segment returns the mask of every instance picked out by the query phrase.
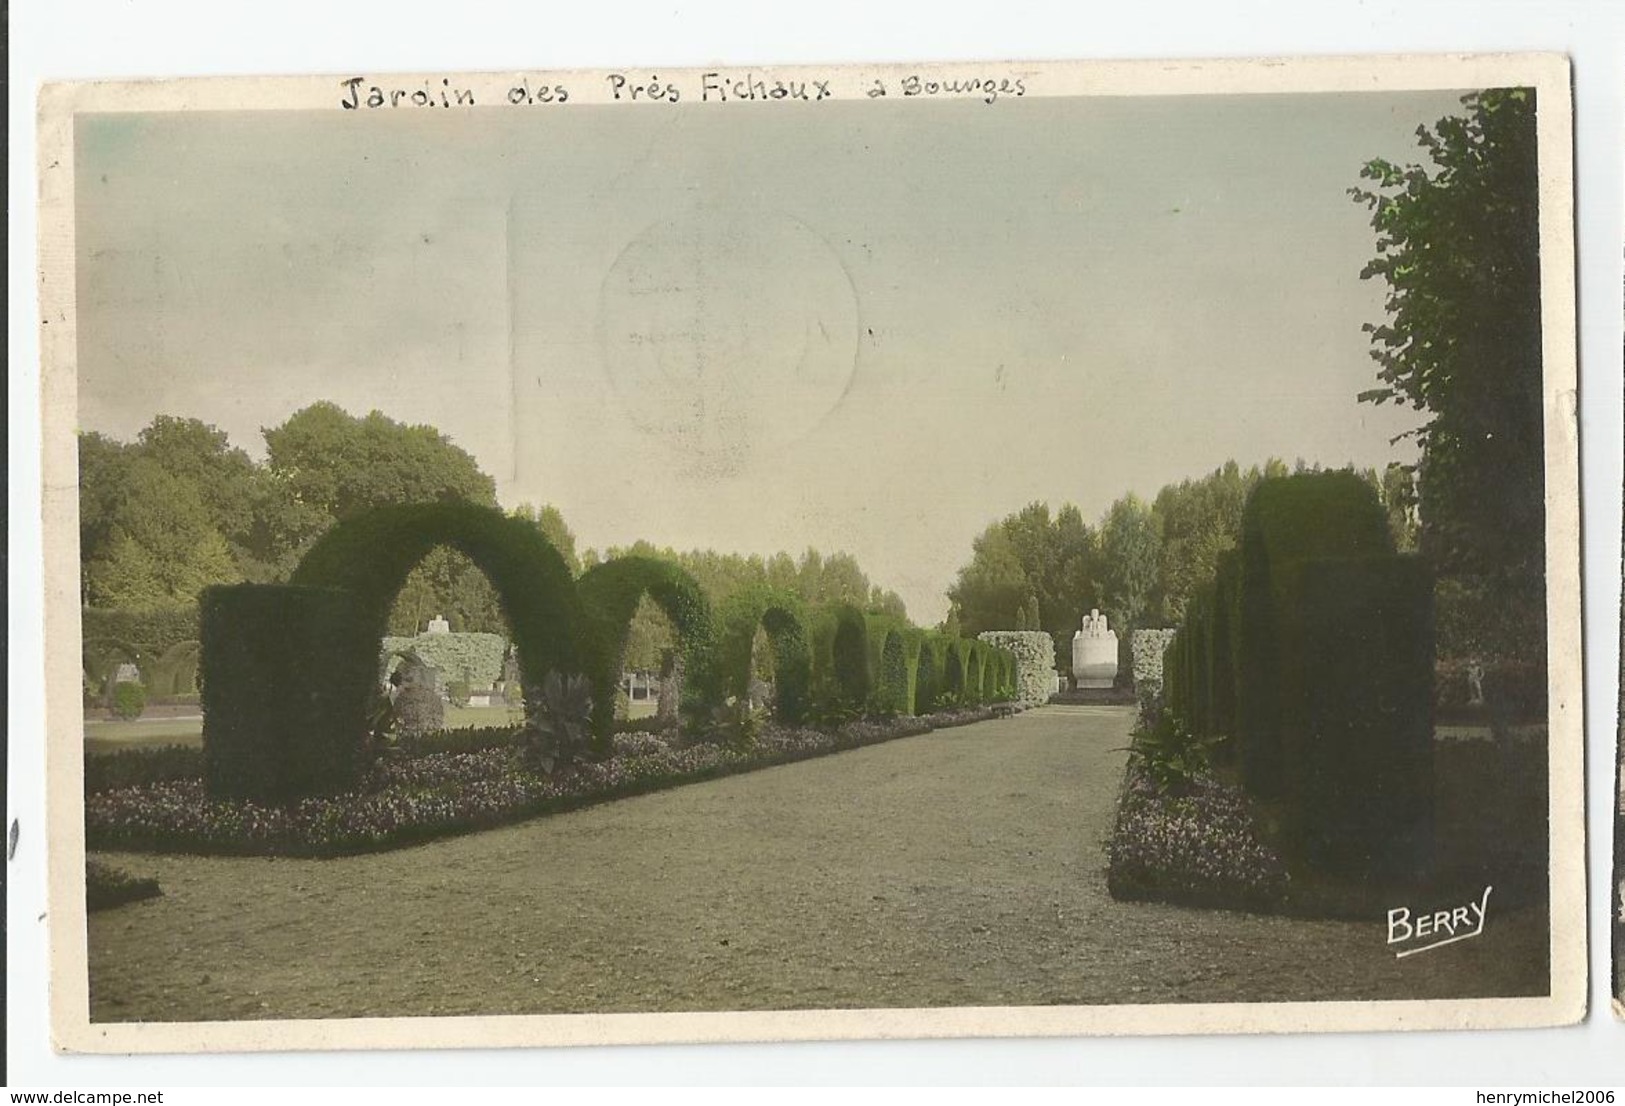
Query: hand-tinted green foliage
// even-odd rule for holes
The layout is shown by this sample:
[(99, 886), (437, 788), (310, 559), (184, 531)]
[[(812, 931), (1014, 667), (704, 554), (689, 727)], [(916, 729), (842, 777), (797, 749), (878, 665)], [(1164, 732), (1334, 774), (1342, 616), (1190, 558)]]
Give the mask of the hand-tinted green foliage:
[(717, 642), (710, 665), (689, 677), (701, 680), (696, 690), (702, 702), (719, 703), (730, 697), (742, 700), (749, 698), (753, 649), (758, 628), (766, 630), (774, 661), (775, 716), (781, 723), (797, 724), (804, 719), (810, 706), (811, 654), (802, 606), (796, 595), (762, 585), (740, 590), (729, 597), (716, 612)]
[(944, 662), (945, 640), (933, 631), (916, 630), (911, 633), (917, 649), (914, 671), (913, 712), (917, 715), (929, 714), (937, 708), (938, 699), (944, 688)]
[(367, 758), (368, 711), (378, 687), (376, 617), (368, 619), (361, 596), (342, 590), (272, 585), (236, 585), (207, 589), (202, 596), (201, 667), (205, 772), (212, 795), (280, 802), (353, 788)]
[(195, 662), (192, 671), (186, 671), (186, 646), (197, 641), (199, 623), (196, 604), (128, 612), (84, 607), (81, 612), (82, 652), (86, 688), (96, 698), (112, 693), (109, 681), (120, 663), (136, 664), (154, 697), (188, 693), (184, 691), (166, 691), (161, 688), (186, 682), (187, 675), (195, 676)]
[(1318, 472), (1261, 482), (1248, 501), (1242, 540), (1236, 670), (1236, 726), (1244, 777), (1249, 788), (1262, 797), (1272, 797), (1280, 792), (1281, 727), (1279, 697), (1279, 622), (1282, 598), (1277, 592), (1289, 564), (1316, 558), (1392, 554), (1393, 547), (1386, 516), (1369, 485), (1350, 472)]
[(146, 692), (141, 683), (133, 681), (120, 681), (114, 685), (112, 700), (112, 714), (122, 720), (133, 720), (140, 717), (146, 706)]
[(1129, 750), (1132, 769), (1141, 773), (1159, 795), (1183, 796), (1210, 768), (1210, 743), (1191, 733), (1172, 712), (1160, 711), (1142, 720), (1133, 733)]
[(549, 776), (584, 759), (592, 743), (593, 690), (589, 678), (580, 674), (565, 675), (552, 670), (537, 684), (526, 687), (526, 723), (520, 739), (526, 763)]
[(869, 700), (872, 684), (867, 624), (861, 611), (849, 604), (836, 604), (814, 611), (811, 618), (810, 635), (813, 647), (812, 668), (815, 699), (831, 708), (861, 711)]
[[(584, 618), (581, 654), (593, 686), (593, 729), (596, 745), (606, 751), (614, 732), (614, 696), (619, 685), (634, 615), (645, 596), (658, 604), (677, 631), (683, 651), (683, 672), (702, 673), (710, 667), (715, 631), (710, 604), (692, 576), (672, 561), (628, 554), (587, 569), (576, 583)], [(703, 682), (690, 691), (690, 697), (706, 693)]]
[(457, 682), (467, 683), (470, 691), (493, 687), (502, 677), (508, 647), (505, 639), (495, 634), (450, 632), (418, 635), (414, 637), (385, 637), (381, 646), (386, 657), (396, 654), (414, 653), (430, 666), (439, 670), (446, 684)]
[(875, 714), (886, 717), (913, 713), (913, 670), (917, 648), (908, 637), (908, 626), (905, 620), (882, 614), (868, 614), (864, 616), (867, 644), (867, 659), (870, 675), (870, 703)]
[(1360, 274), (1387, 284), (1387, 322), (1369, 326), (1380, 386), (1359, 397), (1372, 403), (1402, 403), (1429, 414), (1416, 436), (1423, 453), (1418, 475), (1422, 548), (1443, 574), (1539, 582), (1544, 572), (1544, 463), (1539, 255), (1539, 196), (1535, 94), (1531, 89), (1509, 88), (1473, 93), (1463, 98), (1464, 112), (1417, 131), (1431, 168), (1372, 160), (1360, 173), (1372, 189), (1351, 188), (1351, 196), (1371, 210), (1378, 254)]
[(576, 643), (582, 624), (580, 601), (563, 560), (534, 525), (470, 503), (449, 502), (381, 507), (357, 515), (333, 527), (313, 546), (292, 577), (296, 585), (345, 589), (356, 595), (374, 665), (395, 598), (410, 571), (436, 546), (451, 546), (476, 563), (497, 591), (514, 638), (525, 683), (539, 686), (549, 672), (575, 673), (583, 670)]
[(1432, 581), (1425, 564), (1416, 557), (1380, 555), (1370, 557), (1304, 560), (1285, 568), (1279, 589), (1281, 756), (1287, 825), (1284, 837), (1299, 858), (1317, 870), (1367, 878), (1408, 879), (1425, 875), (1431, 858), (1433, 783), (1433, 684)]

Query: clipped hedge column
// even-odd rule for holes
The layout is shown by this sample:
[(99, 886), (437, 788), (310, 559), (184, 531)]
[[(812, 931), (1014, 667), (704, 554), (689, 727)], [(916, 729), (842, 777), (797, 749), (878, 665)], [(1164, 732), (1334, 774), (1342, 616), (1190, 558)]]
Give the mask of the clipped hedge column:
[(364, 768), (369, 706), (376, 701), (379, 677), (375, 633), (358, 597), (347, 591), (292, 586), (244, 584), (207, 588), (201, 598), (201, 694), (206, 787), (211, 795), (275, 803), (354, 789)]
[(1250, 495), (1243, 517), (1236, 638), (1236, 727), (1240, 745), (1242, 775), (1249, 790), (1265, 799), (1279, 796), (1282, 786), (1282, 733), (1280, 711), (1281, 618), (1286, 602), (1279, 589), (1290, 566), (1313, 559), (1393, 554), (1393, 545), (1385, 513), (1370, 486), (1350, 471), (1304, 473), (1261, 481)]
[(1288, 841), (1315, 870), (1366, 879), (1407, 879), (1424, 875), (1431, 862), (1433, 837), (1433, 614), (1431, 574), (1417, 557), (1386, 556), (1308, 561), (1292, 567), (1282, 579), (1281, 660), (1282, 781)]

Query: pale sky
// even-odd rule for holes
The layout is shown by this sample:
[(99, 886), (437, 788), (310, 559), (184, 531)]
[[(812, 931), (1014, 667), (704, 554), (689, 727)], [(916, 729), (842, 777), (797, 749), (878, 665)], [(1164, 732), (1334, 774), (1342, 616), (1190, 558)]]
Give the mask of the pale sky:
[(262, 457), (260, 431), (317, 399), (440, 428), (496, 478), (501, 501), (557, 504), (585, 547), (653, 543), (754, 553), (847, 550), (923, 624), (946, 613), (945, 590), (986, 524), (1034, 500), (1077, 503), (1092, 522), (1117, 496), (1267, 457), (1378, 466), (1411, 453), (1388, 440), (1418, 422), (1415, 413), (1355, 403), (1376, 377), (1362, 323), (1381, 320), (1383, 287), (1357, 278), (1375, 248), (1368, 213), (1345, 195), (1366, 159), (1420, 160), (1414, 130), (1459, 109), (1459, 93), (1004, 99), (997, 102), (597, 107), (455, 115), (247, 112), (79, 117), (77, 133), (80, 426), (128, 440), (157, 413), (200, 417)]

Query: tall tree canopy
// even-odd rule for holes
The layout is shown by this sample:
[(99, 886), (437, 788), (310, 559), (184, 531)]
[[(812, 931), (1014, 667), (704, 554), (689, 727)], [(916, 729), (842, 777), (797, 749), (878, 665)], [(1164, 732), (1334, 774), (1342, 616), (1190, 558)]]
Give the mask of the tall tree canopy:
[(401, 424), (376, 411), (364, 417), (353, 417), (332, 403), (319, 402), (293, 414), (284, 424), (264, 431), (269, 470), (296, 501), (338, 520), (364, 509), (391, 504), (461, 500), (488, 506), (496, 505), (494, 480), (480, 470), (475, 459), (432, 426)]
[(1544, 568), (1543, 427), (1535, 93), (1528, 88), (1488, 90), (1463, 97), (1465, 113), (1416, 132), (1432, 168), (1371, 160), (1360, 174), (1374, 185), (1349, 191), (1371, 209), (1377, 255), (1361, 274), (1387, 283), (1387, 322), (1369, 325), (1380, 385), (1359, 397), (1368, 403), (1405, 403), (1429, 416), (1416, 435), (1422, 450), (1418, 479), (1421, 547), (1446, 574), (1485, 577), (1504, 587), (1540, 580)]

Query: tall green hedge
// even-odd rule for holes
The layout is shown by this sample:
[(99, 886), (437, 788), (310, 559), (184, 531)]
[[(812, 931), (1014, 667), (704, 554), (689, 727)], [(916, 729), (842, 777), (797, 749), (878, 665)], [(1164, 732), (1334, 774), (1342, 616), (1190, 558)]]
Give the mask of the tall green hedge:
[(944, 654), (946, 646), (944, 639), (935, 632), (921, 630), (914, 633), (917, 646), (916, 661), (914, 673), (913, 709), (915, 714), (924, 715), (933, 712), (944, 689)]
[(890, 615), (867, 613), (865, 617), (872, 700), (884, 713), (909, 714), (913, 712), (913, 670), (917, 652), (912, 646), (905, 622)]
[[(153, 695), (187, 694), (196, 687), (186, 687), (179, 691), (159, 689), (152, 684), (170, 686), (176, 682), (173, 668), (165, 665), (164, 657), (179, 646), (196, 642), (199, 636), (199, 609), (195, 604), (140, 611), (130, 611), (88, 607), (81, 608), (82, 661), (86, 684), (93, 693), (111, 693), (110, 679), (119, 664), (135, 664)], [(182, 672), (181, 684), (190, 683)]]
[(1321, 871), (1366, 878), (1403, 879), (1423, 875), (1430, 862), (1433, 811), (1432, 728), (1434, 642), (1431, 575), (1415, 557), (1388, 555), (1300, 562), (1284, 570), (1279, 588), (1281, 603), (1280, 695), (1282, 728), (1282, 780), (1289, 841), (1302, 860)]
[(201, 598), (201, 667), (205, 780), (211, 795), (276, 803), (353, 789), (365, 765), (368, 712), (378, 685), (377, 641), (359, 595), (339, 589), (244, 584), (205, 589)]
[(1250, 496), (1243, 515), (1240, 563), (1235, 711), (1243, 777), (1250, 791), (1265, 797), (1276, 797), (1282, 790), (1281, 748), (1279, 618), (1281, 598), (1277, 591), (1289, 565), (1315, 558), (1367, 556), (1394, 552), (1386, 515), (1370, 486), (1350, 471), (1301, 473), (1260, 482)]
[(983, 700), (983, 650), (980, 642), (966, 640), (963, 644), (964, 667), (963, 692), (967, 703), (980, 704)]
[[(1233, 739), (1236, 732), (1236, 652), (1241, 563), (1239, 551), (1229, 550), (1219, 555), (1210, 609), (1209, 665), (1210, 725), (1213, 736)], [(1219, 746), (1221, 758), (1227, 760), (1234, 756), (1236, 744), (1232, 739)]]
[(549, 672), (576, 673), (584, 670), (576, 642), (583, 627), (580, 602), (571, 575), (562, 557), (534, 524), (493, 509), (460, 502), (385, 506), (353, 515), (330, 528), (305, 556), (290, 580), (294, 585), (343, 589), (355, 593), (374, 665), (392, 606), (409, 573), (434, 548), (446, 545), (466, 555), (486, 575), (496, 592), (516, 644), (524, 683), (539, 687)]
[(963, 702), (967, 694), (968, 643), (958, 638), (947, 638), (943, 648), (941, 694), (952, 696)]
[(577, 582), (585, 633), (579, 647), (593, 686), (593, 739), (601, 751), (608, 751), (613, 740), (615, 693), (618, 688), (633, 617), (644, 595), (654, 601), (674, 624), (683, 651), (686, 705), (690, 711), (721, 702), (714, 685), (708, 685), (703, 674), (711, 669), (710, 656), (716, 632), (709, 603), (695, 579), (677, 564), (651, 557), (631, 555), (616, 558), (590, 568)]
[(850, 604), (840, 603), (816, 609), (811, 618), (810, 635), (813, 649), (812, 668), (815, 696), (828, 705), (860, 709), (868, 702), (872, 686), (868, 627), (864, 613)]
[(801, 601), (793, 593), (761, 585), (748, 587), (727, 598), (716, 615), (717, 639), (704, 679), (712, 695), (743, 698), (749, 693), (755, 637), (758, 627), (766, 632), (774, 660), (775, 712), (780, 720), (794, 725), (805, 720), (810, 704), (811, 680), (811, 653)]

